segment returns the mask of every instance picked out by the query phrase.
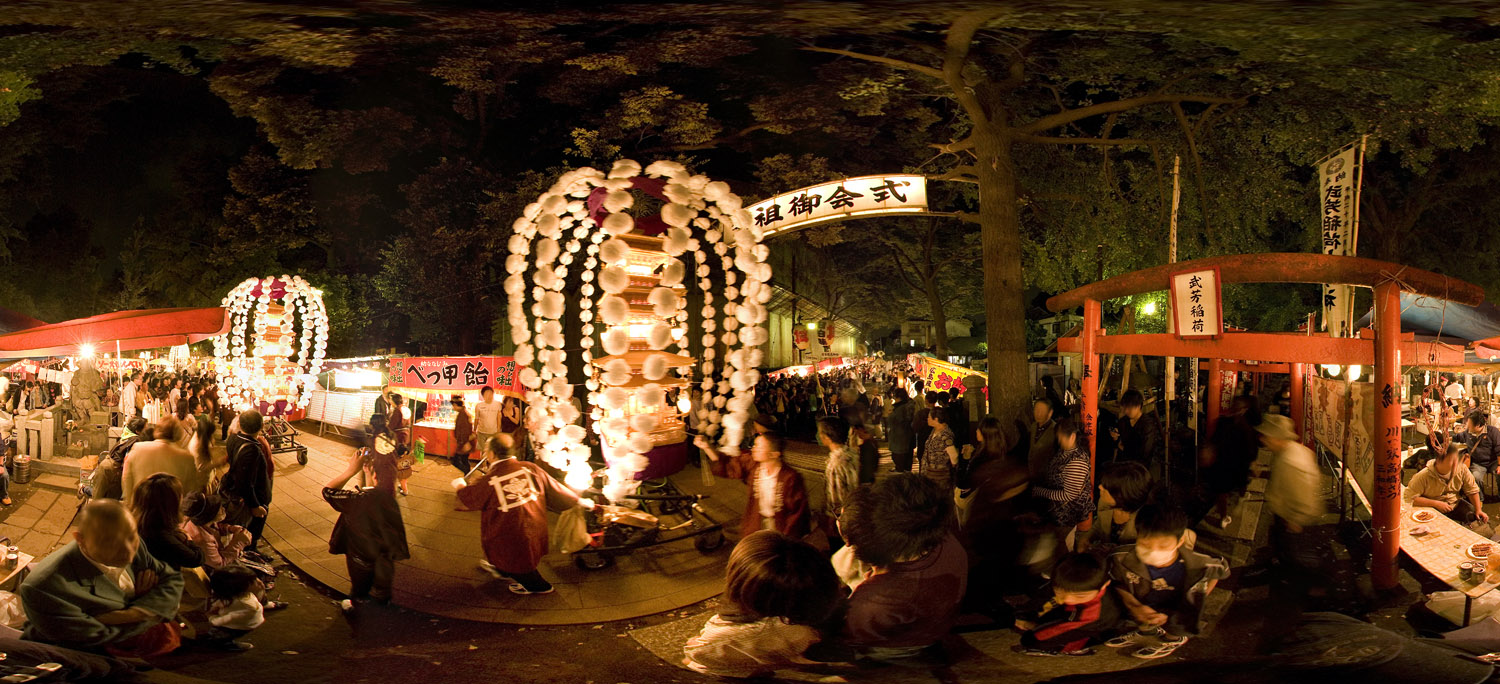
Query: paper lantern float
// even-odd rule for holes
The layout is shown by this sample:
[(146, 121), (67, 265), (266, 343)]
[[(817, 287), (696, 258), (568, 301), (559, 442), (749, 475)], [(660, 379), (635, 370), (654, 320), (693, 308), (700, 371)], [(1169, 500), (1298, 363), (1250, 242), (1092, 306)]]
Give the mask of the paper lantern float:
[(279, 416), (307, 406), (317, 375), (322, 369), (328, 337), (329, 322), (320, 291), (298, 276), (250, 278), (232, 290), (223, 300), (222, 305), (231, 317), (230, 333), (214, 338), (215, 356), (219, 363), (219, 383), (227, 401), (238, 410), (254, 408), (269, 416)]
[[(596, 370), (586, 384), (594, 429), (602, 438), (607, 471), (603, 495), (614, 501), (635, 490), (634, 475), (646, 469), (650, 449), (684, 441), (683, 417), (687, 409), (665, 402), (667, 389), (687, 390), (690, 379), (673, 373), (701, 371), (703, 396), (699, 431), (718, 440), (725, 452), (736, 453), (745, 429), (765, 340), (770, 271), (761, 232), (726, 184), (688, 173), (680, 163), (659, 161), (645, 168), (631, 160), (621, 160), (606, 174), (590, 167), (567, 172), (516, 220), (506, 263), (509, 322), (527, 392), (527, 423), (540, 455), (548, 464), (565, 472), (567, 485), (581, 491), (593, 482), (588, 449), (568, 377), (561, 319), (565, 308), (561, 290), (573, 268), (579, 268), (583, 361)], [(688, 350), (686, 264), (677, 257), (692, 250), (699, 265), (694, 283), (704, 296), (702, 340), (709, 346), (702, 362), (666, 349)], [(624, 212), (634, 204), (633, 188), (666, 200), (659, 217), (637, 219)], [(716, 307), (709, 260), (717, 259), (729, 284), (721, 307)], [(728, 352), (718, 359), (713, 346), (721, 341)], [(596, 330), (604, 353), (594, 353)]]

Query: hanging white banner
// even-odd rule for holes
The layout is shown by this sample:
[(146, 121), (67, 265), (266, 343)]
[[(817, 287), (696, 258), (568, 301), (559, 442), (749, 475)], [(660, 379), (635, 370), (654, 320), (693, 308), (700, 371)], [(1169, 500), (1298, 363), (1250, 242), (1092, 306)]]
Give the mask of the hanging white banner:
[(920, 214), (928, 212), (926, 177), (919, 175), (881, 175), (850, 178), (795, 190), (752, 205), (747, 208), (752, 220), (763, 229), (766, 237), (792, 229), (830, 221), (879, 214)]
[[(1354, 143), (1318, 164), (1319, 184), (1320, 238), (1323, 255), (1356, 256), (1358, 217), (1358, 189), (1362, 151), (1362, 143)], [(1322, 289), (1323, 328), (1333, 337), (1347, 337), (1352, 335), (1353, 286), (1338, 284), (1325, 284)]]
[(1221, 289), (1219, 282), (1219, 272), (1216, 268), (1198, 271), (1176, 273), (1171, 276), (1170, 289), (1176, 336), (1182, 339), (1211, 339), (1223, 333)]

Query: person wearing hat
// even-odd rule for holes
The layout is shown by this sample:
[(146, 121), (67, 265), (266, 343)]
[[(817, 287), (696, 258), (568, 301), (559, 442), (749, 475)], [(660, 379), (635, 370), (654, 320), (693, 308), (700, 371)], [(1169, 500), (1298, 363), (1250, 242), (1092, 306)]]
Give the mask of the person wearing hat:
[(1299, 441), (1289, 417), (1267, 413), (1256, 428), (1261, 437), (1262, 444), (1274, 453), (1265, 498), (1274, 516), (1271, 534), (1273, 547), (1280, 562), (1294, 573), (1302, 574), (1301, 580), (1315, 580), (1318, 576), (1315, 569), (1321, 564), (1319, 554), (1306, 533), (1307, 528), (1315, 524), (1325, 511), (1320, 492), (1322, 476), (1313, 453)]
[(1488, 515), (1482, 510), (1481, 491), (1472, 473), (1461, 462), (1465, 445), (1451, 442), (1444, 453), (1427, 463), (1423, 469), (1413, 476), (1403, 495), (1406, 501), (1415, 506), (1424, 506), (1434, 508), (1455, 521), (1465, 524), (1475, 521), (1488, 522)]

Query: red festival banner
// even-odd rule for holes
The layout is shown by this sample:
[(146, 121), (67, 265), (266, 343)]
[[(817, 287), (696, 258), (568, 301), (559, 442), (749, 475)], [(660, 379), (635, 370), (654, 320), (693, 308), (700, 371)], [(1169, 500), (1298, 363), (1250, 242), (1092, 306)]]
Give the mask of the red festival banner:
[(477, 391), (486, 386), (494, 388), (498, 394), (524, 398), (525, 389), (519, 380), (519, 369), (512, 357), (398, 357), (390, 359), (388, 379), (392, 387), (437, 393), (471, 391)]

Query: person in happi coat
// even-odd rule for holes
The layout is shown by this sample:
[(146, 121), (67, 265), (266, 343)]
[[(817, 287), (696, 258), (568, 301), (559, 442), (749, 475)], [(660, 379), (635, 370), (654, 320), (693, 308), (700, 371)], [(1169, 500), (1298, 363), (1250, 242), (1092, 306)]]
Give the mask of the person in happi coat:
[(482, 511), (481, 533), (485, 559), (480, 564), (481, 569), (496, 577), (510, 579), (509, 591), (521, 595), (551, 593), (554, 587), (537, 571), (539, 561), (548, 551), (548, 510), (562, 511), (575, 506), (593, 507), (593, 501), (584, 499), (549, 475), (540, 465), (515, 459), (514, 441), (506, 434), (489, 440), (487, 448), (494, 463), (487, 472), (473, 483), (465, 485), (462, 479), (455, 480), (459, 501), (466, 509)]

